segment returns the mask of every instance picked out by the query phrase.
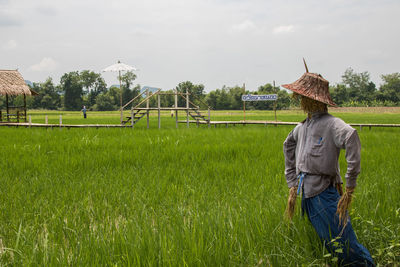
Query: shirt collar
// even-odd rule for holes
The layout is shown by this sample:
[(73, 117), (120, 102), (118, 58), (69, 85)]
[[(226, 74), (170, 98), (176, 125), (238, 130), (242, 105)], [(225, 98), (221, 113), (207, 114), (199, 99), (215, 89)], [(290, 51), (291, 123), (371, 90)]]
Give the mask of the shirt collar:
[(325, 111), (321, 111), (323, 112), (315, 112), (311, 113), (311, 118), (308, 118), (307, 116), (307, 121), (313, 120), (317, 119), (326, 114), (328, 113)]

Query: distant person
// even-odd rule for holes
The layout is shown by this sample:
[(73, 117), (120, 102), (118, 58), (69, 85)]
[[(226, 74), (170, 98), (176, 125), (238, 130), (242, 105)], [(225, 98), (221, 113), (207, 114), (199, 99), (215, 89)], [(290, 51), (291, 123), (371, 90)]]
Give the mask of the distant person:
[[(360, 172), (360, 155), (361, 145), (357, 131), (342, 120), (331, 115), (327, 111), (327, 105), (333, 106), (337, 105), (331, 99), (329, 92), (329, 82), (320, 75), (306, 72), (300, 79), (291, 84), (282, 85), (286, 88), (294, 92), (294, 96), (299, 97), (302, 110), (308, 114), (306, 119), (295, 127), (288, 135), (283, 145), (285, 160), (285, 173), (287, 184), (290, 189), (286, 213), (290, 220), (293, 215), (297, 196), (301, 191), (303, 196), (301, 203), (302, 211), (306, 213), (313, 227), (329, 252), (333, 255), (339, 257), (338, 266), (375, 266), (368, 250), (358, 242), (348, 215), (348, 210), (356, 184), (357, 177)], [(346, 192), (343, 193), (338, 161), (341, 148), (346, 150), (347, 171), (345, 176), (346, 180)]]
[(83, 106), (82, 110), (81, 110), (83, 114), (84, 119), (88, 118), (87, 117), (86, 111), (87, 111), (85, 106)]

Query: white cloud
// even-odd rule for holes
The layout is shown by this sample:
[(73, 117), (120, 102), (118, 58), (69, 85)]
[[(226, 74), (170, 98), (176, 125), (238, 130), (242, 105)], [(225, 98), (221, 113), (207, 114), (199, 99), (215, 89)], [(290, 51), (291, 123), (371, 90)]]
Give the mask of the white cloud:
[(273, 29), (273, 33), (276, 34), (289, 33), (294, 32), (294, 28), (296, 28), (292, 25), (283, 25), (276, 27)]
[(16, 48), (17, 46), (17, 42), (14, 40), (11, 40), (7, 41), (7, 42), (2, 45), (4, 46), (2, 46), (4, 50), (12, 50)]
[(246, 20), (241, 23), (233, 25), (231, 29), (232, 32), (239, 32), (250, 31), (256, 29), (256, 27), (254, 23), (250, 20)]
[(33, 71), (39, 71), (37, 72), (44, 71), (52, 71), (56, 69), (57, 65), (56, 61), (53, 59), (49, 57), (45, 57), (38, 63), (33, 65), (28, 69), (31, 69)]

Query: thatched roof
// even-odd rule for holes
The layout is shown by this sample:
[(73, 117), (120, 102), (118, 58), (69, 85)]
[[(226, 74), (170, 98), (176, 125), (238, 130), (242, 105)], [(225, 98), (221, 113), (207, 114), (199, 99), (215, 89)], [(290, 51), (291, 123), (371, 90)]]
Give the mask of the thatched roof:
[(29, 87), (25, 82), (21, 74), (16, 70), (0, 70), (0, 95), (32, 95), (31, 91)]

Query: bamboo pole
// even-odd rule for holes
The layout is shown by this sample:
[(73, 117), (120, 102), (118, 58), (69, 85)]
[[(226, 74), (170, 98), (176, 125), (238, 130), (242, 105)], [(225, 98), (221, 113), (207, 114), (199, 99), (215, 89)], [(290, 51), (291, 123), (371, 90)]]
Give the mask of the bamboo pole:
[(147, 98), (146, 102), (147, 114), (146, 113), (147, 117), (147, 129), (149, 129), (149, 109), (148, 111), (149, 105), (149, 90), (147, 87), (146, 92), (146, 98)]
[(208, 106), (208, 126), (210, 129), (210, 120), (211, 122), (210, 115), (210, 109)]
[(158, 93), (157, 98), (158, 114), (158, 127), (160, 130), (161, 126), (161, 121), (160, 106), (160, 96)]
[(158, 92), (162, 91), (161, 90), (160, 88), (159, 90), (152, 94), (148, 94), (150, 95), (148, 96), (135, 106), (133, 109), (139, 109), (138, 107), (145, 102), (150, 98), (155, 95), (159, 93)]
[(119, 71), (119, 76), (120, 92), (120, 122), (122, 126), (123, 123), (123, 113), (122, 98), (122, 91), (121, 76), (121, 71)]
[[(245, 112), (246, 106), (245, 105), (246, 101), (243, 101), (243, 110), (244, 122), (246, 119)], [(244, 96), (246, 94), (245, 89), (245, 83), (243, 83), (243, 88)]]
[[(275, 121), (277, 121), (276, 109), (277, 103), (277, 98), (274, 102), (274, 109)], [(275, 90), (275, 81), (273, 81), (273, 82), (274, 92)]]
[(178, 96), (177, 89), (175, 89), (175, 105), (174, 103), (175, 110), (175, 116), (176, 124), (176, 128), (178, 128), (178, 108), (177, 110), (178, 106)]
[(24, 93), (24, 115), (25, 123), (27, 120), (27, 109), (26, 100), (26, 96)]
[[(127, 106), (133, 102), (135, 100), (145, 93), (147, 91), (145, 91), (141, 93), (136, 96), (124, 105), (123, 108), (127, 107)], [(133, 105), (132, 106), (133, 108)]]
[[(185, 93), (182, 93), (178, 92), (179, 96), (180, 94), (184, 100), (186, 100)], [(199, 107), (194, 104), (194, 103), (189, 100), (189, 104), (191, 104), (196, 107), (199, 108)]]
[(8, 123), (9, 121), (9, 101), (8, 94), (6, 94), (6, 110), (7, 114), (6, 115)]
[(186, 117), (187, 124), (187, 128), (189, 128), (189, 95), (187, 87), (186, 90), (186, 105), (187, 119)]

